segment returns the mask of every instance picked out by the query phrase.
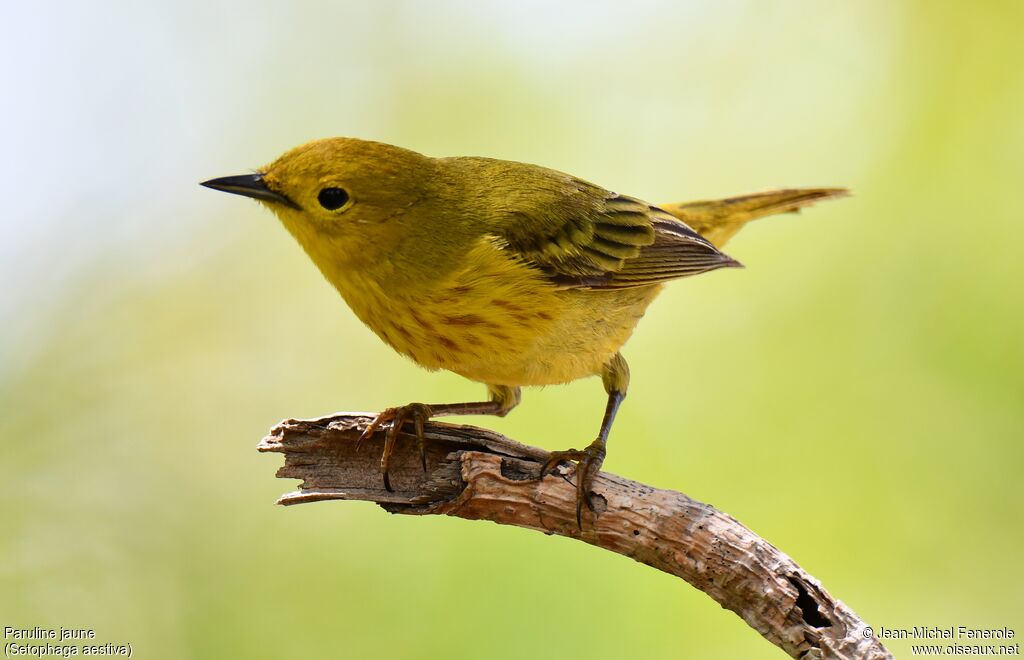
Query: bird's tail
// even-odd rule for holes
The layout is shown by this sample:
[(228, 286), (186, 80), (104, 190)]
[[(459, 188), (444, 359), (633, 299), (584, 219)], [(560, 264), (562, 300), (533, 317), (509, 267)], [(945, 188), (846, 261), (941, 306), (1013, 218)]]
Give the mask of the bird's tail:
[(819, 201), (846, 196), (850, 192), (843, 188), (818, 188), (814, 189), (779, 189), (723, 199), (661, 205), (660, 207), (688, 225), (720, 249), (724, 244), (749, 221), (765, 216), (798, 211), (803, 207)]

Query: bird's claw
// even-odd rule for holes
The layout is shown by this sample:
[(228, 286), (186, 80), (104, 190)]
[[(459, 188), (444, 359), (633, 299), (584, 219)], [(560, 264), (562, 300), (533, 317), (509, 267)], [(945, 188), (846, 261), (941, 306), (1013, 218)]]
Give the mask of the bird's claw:
[(397, 437), (405, 423), (411, 421), (414, 426), (414, 435), (417, 441), (423, 470), (427, 472), (425, 433), (424, 429), (426, 421), (432, 416), (433, 412), (429, 405), (420, 403), (413, 403), (405, 406), (388, 408), (377, 415), (365, 429), (356, 442), (356, 450), (358, 450), (362, 442), (370, 438), (383, 427), (387, 426), (380, 467), (386, 491), (392, 492), (389, 474), (390, 463)]
[(575, 467), (577, 496), (576, 509), (576, 516), (578, 528), (582, 531), (582, 510), (584, 503), (590, 511), (595, 511), (589, 496), (592, 489), (593, 482), (600, 470), (606, 455), (606, 444), (599, 438), (582, 450), (573, 449), (551, 452), (540, 473), (540, 479), (544, 478), (562, 462), (571, 461), (577, 462)]

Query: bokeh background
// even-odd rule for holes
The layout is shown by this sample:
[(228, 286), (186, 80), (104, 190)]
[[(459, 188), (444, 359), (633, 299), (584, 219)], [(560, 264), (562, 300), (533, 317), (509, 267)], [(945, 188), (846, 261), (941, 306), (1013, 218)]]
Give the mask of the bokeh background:
[[(728, 249), (748, 266), (676, 283), (655, 303), (627, 348), (634, 382), (612, 437), (608, 469), (714, 503), (785, 550), (874, 626), (1024, 626), (1021, 471), (1024, 434), (1024, 164), (1024, 4), (1013, 2), (472, 2), (203, 2), (4, 3), (2, 13), (3, 212), (0, 216), (0, 625), (94, 628), (100, 641), (129, 641), (139, 657), (644, 658), (783, 657), (740, 620), (688, 585), (618, 556), (562, 539), (462, 520), (397, 518), (363, 502), (274, 507), (274, 499), (295, 484), (273, 478), (281, 457), (256, 454), (255, 443), (279, 419), (429, 400), (473, 400), (482, 389), (451, 374), (424, 372), (392, 352), (358, 322), (270, 214), (249, 201), (199, 188), (200, 179), (249, 171), (305, 140), (339, 134), (382, 140), (434, 155), (484, 155), (544, 164), (655, 202), (723, 196), (778, 186), (849, 186), (856, 196), (751, 225)], [(592, 439), (603, 405), (600, 383), (593, 380), (526, 392), (524, 404), (507, 419), (471, 420), (554, 450)]]

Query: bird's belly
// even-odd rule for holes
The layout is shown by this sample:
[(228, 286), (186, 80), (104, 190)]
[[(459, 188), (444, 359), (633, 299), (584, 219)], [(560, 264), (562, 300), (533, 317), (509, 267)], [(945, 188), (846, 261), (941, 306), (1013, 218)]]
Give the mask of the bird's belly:
[(514, 386), (558, 384), (600, 373), (602, 367), (625, 343), (646, 308), (660, 290), (660, 285), (616, 290), (558, 289), (531, 267), (511, 263), (505, 257), (473, 259), (474, 268), (462, 271), (445, 280), (415, 291), (389, 291), (374, 281), (348, 281), (338, 288), (359, 317), (389, 345), (427, 369), (446, 369), (478, 382)]
[(486, 300), (472, 295), (439, 295), (430, 299), (393, 300), (396, 313), (371, 325), (385, 341), (426, 368), (450, 370), (474, 381), (513, 386), (558, 384), (600, 373), (601, 368), (627, 340), (657, 290), (600, 291), (558, 290), (553, 288), (512, 297), (499, 295)]

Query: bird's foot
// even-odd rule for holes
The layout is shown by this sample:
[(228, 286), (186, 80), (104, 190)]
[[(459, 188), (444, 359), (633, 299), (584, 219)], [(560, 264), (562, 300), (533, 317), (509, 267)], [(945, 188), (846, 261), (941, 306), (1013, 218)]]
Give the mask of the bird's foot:
[(582, 531), (582, 508), (585, 503), (587, 508), (594, 511), (590, 498), (593, 482), (600, 470), (606, 455), (606, 444), (604, 440), (599, 438), (582, 450), (573, 449), (551, 452), (548, 459), (542, 468), (540, 478), (542, 479), (561, 463), (568, 461), (576, 461), (575, 469), (577, 494), (576, 513), (578, 528)]
[(385, 442), (380, 465), (384, 486), (387, 491), (392, 492), (389, 475), (390, 462), (398, 435), (405, 424), (411, 421), (414, 426), (414, 433), (418, 445), (423, 471), (427, 471), (424, 425), (434, 413), (430, 405), (419, 403), (413, 403), (404, 406), (389, 408), (379, 413), (366, 428), (357, 441), (356, 446), (357, 451), (363, 441), (369, 438), (380, 429), (386, 426)]

